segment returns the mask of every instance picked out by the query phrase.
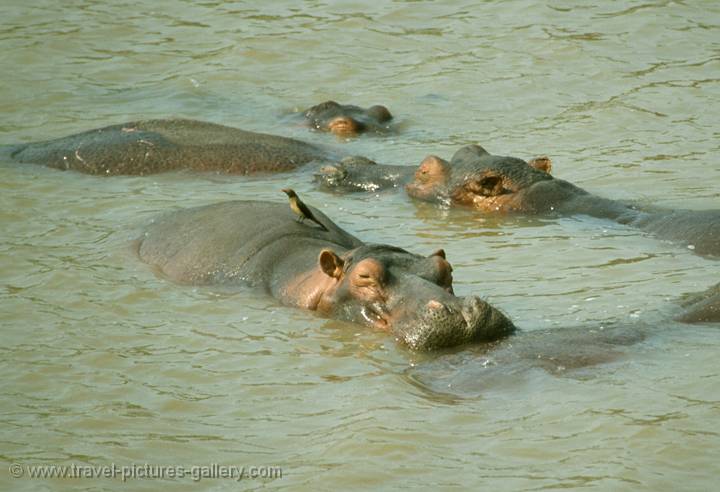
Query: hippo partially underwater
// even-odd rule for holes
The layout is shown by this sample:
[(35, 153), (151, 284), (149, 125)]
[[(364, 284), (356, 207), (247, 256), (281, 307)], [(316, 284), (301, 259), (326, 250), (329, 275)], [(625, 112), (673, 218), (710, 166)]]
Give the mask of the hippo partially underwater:
[(682, 303), (684, 311), (680, 316), (675, 318), (679, 321), (689, 323), (720, 322), (720, 283), (703, 292), (686, 295)]
[[(183, 169), (232, 174), (248, 174), (292, 171), (311, 162), (322, 163), (338, 162), (345, 154), (329, 148), (279, 136), (248, 131), (208, 122), (184, 119), (155, 119), (113, 125), (47, 141), (4, 146), (0, 150), (0, 156), (19, 163), (39, 164), (62, 170), (72, 170), (95, 175), (147, 175)], [(386, 128), (392, 116), (385, 106), (374, 106), (366, 110), (352, 105), (343, 105), (329, 101), (308, 109), (303, 113), (309, 127), (344, 135), (354, 134)]]
[(339, 136), (353, 136), (363, 133), (388, 133), (391, 129), (391, 123), (394, 118), (386, 106), (376, 105), (366, 109), (353, 105), (345, 105), (332, 101), (327, 101), (309, 108), (301, 113), (307, 126), (316, 130), (330, 132)]
[(493, 306), (476, 297), (455, 297), (452, 285), (452, 269), (441, 249), (428, 256), (421, 256), (390, 245), (367, 244), (343, 230), (317, 209), (309, 207), (320, 225), (309, 222), (299, 223), (287, 204), (253, 201), (230, 201), (172, 212), (157, 219), (148, 226), (136, 244), (139, 257), (169, 279), (181, 284), (232, 287), (248, 286), (263, 290), (286, 305), (314, 311), (323, 316), (352, 322), (390, 333), (397, 341), (415, 351), (427, 351), (474, 344), (470, 349), (444, 355), (434, 363), (410, 370), (410, 378), (435, 391), (448, 392), (448, 378), (457, 392), (466, 396), (489, 385), (500, 373), (516, 377), (518, 372), (537, 367), (554, 373), (613, 361), (627, 353), (622, 347), (641, 342), (655, 330), (643, 325), (619, 325), (596, 329), (586, 327), (524, 332), (509, 338), (519, 332), (510, 319)]
[[(110, 126), (49, 141), (1, 147), (0, 155), (16, 162), (39, 164), (63, 170), (74, 170), (95, 175), (145, 175), (181, 169), (237, 174), (290, 171), (314, 163), (319, 171), (316, 177), (323, 187), (344, 191), (377, 190), (390, 187), (403, 187), (412, 198), (454, 206), (467, 206), (486, 214), (510, 213), (541, 214), (582, 214), (609, 219), (640, 228), (659, 237), (689, 244), (699, 255), (720, 256), (720, 210), (698, 211), (640, 210), (635, 207), (593, 195), (570, 183), (550, 176), (550, 159), (538, 157), (527, 162), (517, 158), (493, 155), (476, 145), (462, 147), (449, 162), (435, 156), (428, 156), (418, 168), (394, 165), (379, 165), (364, 157), (345, 157), (335, 150), (289, 138), (246, 131), (221, 125), (191, 120), (148, 120)], [(374, 106), (366, 110), (356, 106), (342, 105), (330, 101), (305, 110), (304, 115), (310, 126), (342, 134), (348, 127), (357, 132), (386, 127), (392, 117), (386, 107)], [(691, 321), (720, 321), (720, 293), (715, 288), (702, 295), (692, 311), (684, 319)]]
[(390, 245), (365, 243), (341, 229), (319, 211), (311, 207), (313, 215), (327, 230), (311, 222), (298, 223), (287, 204), (252, 201), (232, 201), (174, 212), (160, 218), (150, 225), (138, 242), (138, 254), (141, 260), (155, 267), (174, 282), (194, 285), (251, 286), (264, 290), (284, 304), (314, 311), (324, 316), (357, 323), (389, 332), (400, 342), (413, 350), (429, 350), (475, 342), (496, 340), (512, 333), (516, 329), (508, 317), (477, 296), (457, 297), (453, 293), (451, 268), (442, 249), (428, 256), (421, 256)]
[[(720, 210), (641, 210), (636, 207), (594, 195), (566, 181), (554, 178), (550, 173), (551, 163), (545, 156), (526, 161), (512, 157), (492, 155), (478, 145), (469, 145), (458, 150), (449, 162), (433, 155), (426, 157), (418, 168), (381, 165), (362, 161), (323, 166), (315, 178), (323, 187), (343, 191), (376, 191), (388, 188), (404, 188), (408, 195), (419, 200), (441, 203), (445, 205), (470, 207), (483, 214), (546, 214), (563, 215), (580, 214), (609, 219), (638, 228), (657, 237), (685, 244), (697, 254), (710, 257), (720, 257)], [(678, 319), (688, 322), (720, 322), (720, 284), (686, 301), (687, 312)]]
[(566, 181), (554, 178), (549, 172), (551, 165), (548, 158), (536, 158), (527, 162), (518, 158), (493, 155), (475, 144), (460, 148), (449, 162), (435, 156), (427, 156), (418, 168), (380, 165), (364, 162), (323, 166), (316, 177), (323, 187), (345, 191), (375, 191), (390, 187), (404, 187), (408, 195), (416, 199), (449, 205), (470, 207), (484, 214), (506, 214), (510, 213), (567, 215), (580, 214), (609, 219), (642, 229), (658, 237), (688, 244), (698, 254), (706, 256), (720, 256), (720, 210), (694, 211), (674, 211), (659, 209), (643, 211), (634, 206), (596, 196)]

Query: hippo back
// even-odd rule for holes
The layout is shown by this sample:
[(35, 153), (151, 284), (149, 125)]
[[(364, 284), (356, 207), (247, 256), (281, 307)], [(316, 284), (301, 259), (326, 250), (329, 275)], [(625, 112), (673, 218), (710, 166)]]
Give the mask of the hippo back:
[(208, 122), (180, 119), (148, 120), (114, 125), (48, 141), (31, 143), (14, 147), (10, 155), (15, 162), (39, 164), (63, 170), (73, 170), (96, 175), (146, 175), (180, 169), (191, 169), (197, 171), (212, 171), (233, 174), (246, 174), (289, 171), (312, 161), (322, 161), (330, 156), (329, 151), (308, 143), (273, 135), (251, 132)]
[[(325, 247), (334, 247), (341, 250), (352, 249), (363, 244), (360, 240), (343, 230), (317, 209), (310, 207), (315, 217), (327, 227), (327, 231), (308, 221), (299, 224), (287, 203), (273, 203), (254, 201), (230, 201), (172, 212), (158, 218), (149, 225), (138, 242), (138, 254), (141, 260), (158, 268), (162, 274), (177, 282), (199, 285), (243, 283), (253, 285), (266, 284), (271, 280), (268, 276), (276, 264), (300, 249), (310, 248), (316, 252)], [(309, 260), (314, 263), (316, 259), (315, 253)]]
[(676, 318), (679, 321), (687, 323), (720, 322), (720, 283), (701, 293), (690, 294), (686, 296), (682, 303), (685, 310), (681, 315)]

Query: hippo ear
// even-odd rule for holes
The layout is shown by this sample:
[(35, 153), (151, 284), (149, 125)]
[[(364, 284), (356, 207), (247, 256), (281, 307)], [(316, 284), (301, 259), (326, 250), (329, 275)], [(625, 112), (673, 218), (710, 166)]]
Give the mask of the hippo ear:
[(438, 250), (432, 253), (429, 257), (438, 256), (442, 258), (442, 259), (446, 259), (446, 254), (444, 250), (445, 249), (438, 249)]
[(381, 105), (375, 105), (370, 107), (367, 112), (369, 116), (376, 118), (380, 123), (385, 122), (390, 120), (394, 117), (392, 115), (386, 107)]
[(540, 170), (550, 175), (552, 167), (552, 162), (550, 158), (546, 156), (540, 156), (532, 159), (528, 161), (529, 165), (534, 168)]
[(329, 249), (323, 249), (320, 254), (318, 260), (321, 270), (327, 275), (334, 278), (339, 279), (341, 278), (343, 271), (344, 260), (331, 250)]

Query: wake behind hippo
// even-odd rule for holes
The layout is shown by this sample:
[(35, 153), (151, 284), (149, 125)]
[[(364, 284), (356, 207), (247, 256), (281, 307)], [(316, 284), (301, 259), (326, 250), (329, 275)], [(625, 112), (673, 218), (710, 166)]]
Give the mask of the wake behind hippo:
[(313, 215), (327, 230), (309, 222), (299, 223), (287, 204), (252, 201), (234, 201), (176, 211), (160, 218), (150, 225), (138, 243), (138, 256), (175, 282), (194, 285), (252, 286), (264, 290), (284, 304), (314, 311), (324, 316), (357, 323), (392, 333), (401, 343), (414, 350), (427, 350), (501, 338), (513, 332), (515, 327), (506, 316), (486, 302), (474, 296), (455, 297), (452, 285), (452, 269), (442, 250), (425, 257), (389, 245), (367, 244), (341, 229), (317, 209), (309, 207)]

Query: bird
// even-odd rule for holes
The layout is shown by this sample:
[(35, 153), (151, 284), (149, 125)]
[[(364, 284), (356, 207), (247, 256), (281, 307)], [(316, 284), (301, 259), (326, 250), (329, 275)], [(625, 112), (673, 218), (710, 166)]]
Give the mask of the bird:
[(288, 196), (290, 208), (298, 217), (299, 222), (302, 223), (305, 219), (309, 219), (319, 225), (322, 230), (328, 231), (327, 227), (318, 220), (307, 206), (300, 199), (294, 190), (287, 188), (281, 190)]

